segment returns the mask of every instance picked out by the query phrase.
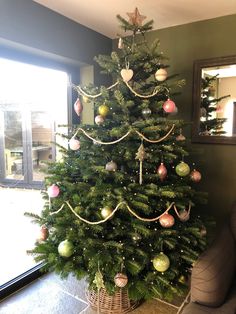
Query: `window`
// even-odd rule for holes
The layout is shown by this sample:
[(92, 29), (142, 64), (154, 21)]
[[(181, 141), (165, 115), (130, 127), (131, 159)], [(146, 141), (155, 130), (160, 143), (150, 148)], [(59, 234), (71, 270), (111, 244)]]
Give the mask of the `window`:
[[(40, 190), (43, 186), (45, 163), (61, 157), (53, 144), (59, 124), (68, 125), (68, 97), (67, 93), (68, 85), (68, 74), (65, 72), (0, 58), (0, 176), (0, 197), (1, 201), (0, 222), (0, 244), (2, 253), (0, 263), (0, 287), (36, 266), (32, 257), (26, 254), (26, 250), (32, 248), (37, 238), (38, 226), (31, 224), (30, 219), (23, 216), (25, 211), (38, 213), (42, 210), (43, 204)], [(65, 133), (65, 129), (59, 131)]]

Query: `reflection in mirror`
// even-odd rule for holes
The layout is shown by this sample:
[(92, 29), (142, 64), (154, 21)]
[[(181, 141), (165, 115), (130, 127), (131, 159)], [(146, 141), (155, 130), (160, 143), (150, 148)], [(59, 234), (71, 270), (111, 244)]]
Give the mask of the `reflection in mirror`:
[(193, 97), (194, 107), (193, 141), (209, 143), (236, 143), (236, 57), (226, 57), (203, 60), (196, 61), (194, 67), (194, 93)]

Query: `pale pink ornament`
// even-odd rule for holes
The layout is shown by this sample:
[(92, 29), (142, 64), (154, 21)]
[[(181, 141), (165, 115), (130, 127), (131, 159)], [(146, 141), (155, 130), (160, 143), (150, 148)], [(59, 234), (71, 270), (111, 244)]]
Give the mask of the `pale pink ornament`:
[(52, 198), (57, 197), (59, 195), (60, 191), (59, 187), (55, 184), (52, 184), (54, 185), (48, 187), (47, 192), (49, 197)]
[(176, 137), (176, 141), (184, 141), (187, 139), (185, 137), (182, 133), (180, 134)]
[(69, 142), (69, 146), (71, 150), (76, 150), (80, 149), (80, 141), (76, 139), (73, 137), (72, 137)]
[(159, 167), (157, 169), (157, 173), (161, 181), (162, 181), (166, 178), (167, 174), (167, 170), (164, 164), (162, 162)]
[(163, 215), (159, 218), (159, 221), (162, 227), (169, 228), (173, 226), (175, 222), (175, 220), (173, 216), (167, 213)]
[(200, 172), (194, 169), (190, 174), (190, 179), (195, 182), (199, 182), (201, 180), (201, 176), (202, 177)]
[(82, 103), (81, 103), (79, 98), (78, 97), (74, 104), (74, 110), (79, 117), (80, 115), (81, 114), (83, 110), (83, 106)]
[(167, 71), (165, 69), (161, 68), (157, 70), (155, 74), (155, 76), (156, 80), (161, 82), (165, 80), (166, 80), (167, 76)]
[(122, 79), (123, 77), (124, 82), (128, 82), (133, 76), (133, 70), (131, 69), (122, 69), (120, 73), (121, 73)]
[(168, 113), (171, 113), (175, 111), (176, 106), (174, 102), (172, 100), (168, 99), (168, 100), (164, 102), (163, 106), (163, 110)]
[(98, 125), (100, 125), (104, 123), (104, 117), (101, 115), (97, 115), (95, 118), (95, 123)]
[(105, 167), (106, 170), (111, 172), (115, 172), (117, 169), (117, 164), (115, 162), (111, 161), (107, 163)]
[(184, 209), (182, 210), (180, 210), (179, 215), (179, 217), (180, 221), (185, 222), (189, 220), (190, 216), (189, 211), (188, 211)]
[(122, 288), (126, 286), (128, 282), (128, 278), (126, 274), (121, 273), (117, 273), (115, 277), (114, 276), (114, 281), (117, 287), (118, 287)]

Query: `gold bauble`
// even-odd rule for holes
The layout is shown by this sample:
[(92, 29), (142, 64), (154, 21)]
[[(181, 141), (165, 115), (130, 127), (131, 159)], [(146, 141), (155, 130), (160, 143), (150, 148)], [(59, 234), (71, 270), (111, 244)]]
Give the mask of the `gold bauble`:
[(105, 105), (102, 105), (98, 107), (98, 111), (100, 115), (104, 117), (107, 116), (108, 112), (109, 114), (109, 107)]
[(106, 219), (110, 214), (111, 216), (112, 210), (110, 207), (106, 206), (103, 208), (102, 207), (101, 214), (104, 219)]

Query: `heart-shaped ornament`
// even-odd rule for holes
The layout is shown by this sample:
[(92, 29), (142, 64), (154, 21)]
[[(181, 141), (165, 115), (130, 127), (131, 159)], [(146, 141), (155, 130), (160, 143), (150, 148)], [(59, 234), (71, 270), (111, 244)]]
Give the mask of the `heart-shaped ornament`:
[(121, 75), (124, 81), (127, 82), (133, 77), (133, 70), (131, 69), (122, 69), (121, 71)]

